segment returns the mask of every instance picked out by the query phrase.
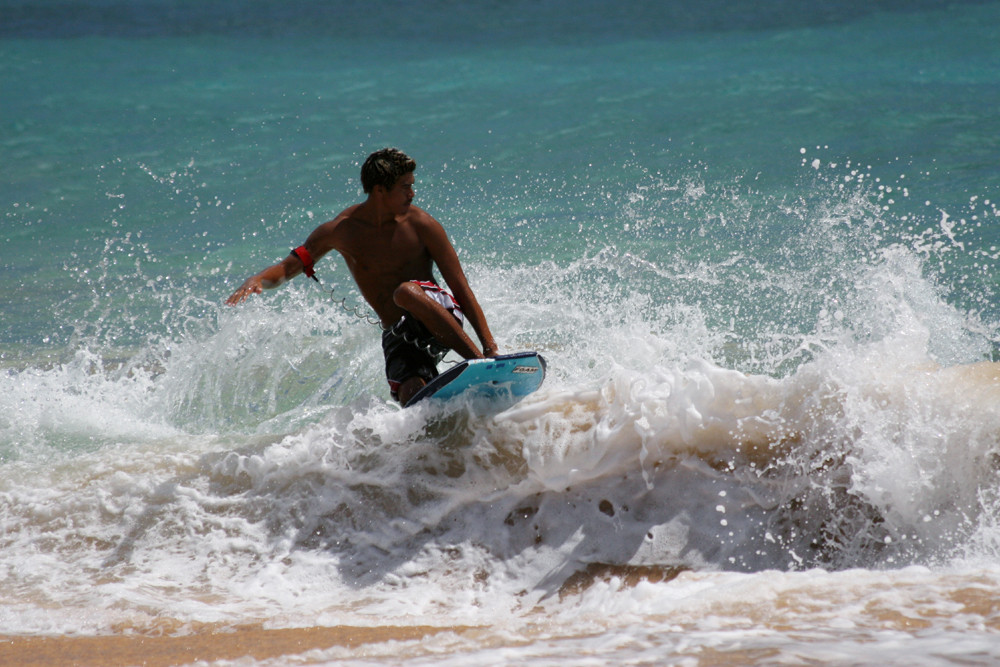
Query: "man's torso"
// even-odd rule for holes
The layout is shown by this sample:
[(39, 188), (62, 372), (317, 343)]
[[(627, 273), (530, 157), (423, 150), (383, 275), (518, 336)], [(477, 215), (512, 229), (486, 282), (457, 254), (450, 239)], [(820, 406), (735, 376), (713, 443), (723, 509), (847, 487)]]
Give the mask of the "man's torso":
[(353, 216), (357, 206), (344, 210), (332, 223), (333, 247), (345, 258), (347, 265), (363, 296), (386, 326), (399, 320), (403, 312), (393, 301), (393, 292), (401, 283), (411, 280), (433, 280), (431, 256), (418, 231), (422, 216), (428, 215), (415, 206), (406, 214), (380, 226)]

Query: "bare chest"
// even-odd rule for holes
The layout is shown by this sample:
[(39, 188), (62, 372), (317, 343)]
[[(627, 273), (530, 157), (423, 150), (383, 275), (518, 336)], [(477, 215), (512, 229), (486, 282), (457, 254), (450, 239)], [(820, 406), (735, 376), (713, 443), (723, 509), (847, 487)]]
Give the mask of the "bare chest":
[(343, 238), (341, 249), (350, 269), (357, 279), (402, 280), (425, 277), (423, 274), (430, 270), (431, 260), (428, 250), (415, 231), (409, 224), (395, 224), (378, 228), (358, 226)]

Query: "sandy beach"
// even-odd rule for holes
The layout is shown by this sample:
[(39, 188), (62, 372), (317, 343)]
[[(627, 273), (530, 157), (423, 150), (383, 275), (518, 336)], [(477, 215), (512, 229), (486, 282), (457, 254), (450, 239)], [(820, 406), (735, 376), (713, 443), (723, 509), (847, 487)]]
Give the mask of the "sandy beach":
[(226, 631), (218, 630), (180, 636), (113, 635), (105, 636), (6, 636), (0, 639), (0, 665), (19, 665), (23, 667), (76, 666), (126, 666), (163, 667), (188, 664), (198, 661), (232, 660), (246, 657), (258, 660), (263, 660), (337, 646), (352, 648), (368, 643), (411, 640), (454, 629), (425, 626), (399, 627), (322, 627), (272, 630), (249, 626)]

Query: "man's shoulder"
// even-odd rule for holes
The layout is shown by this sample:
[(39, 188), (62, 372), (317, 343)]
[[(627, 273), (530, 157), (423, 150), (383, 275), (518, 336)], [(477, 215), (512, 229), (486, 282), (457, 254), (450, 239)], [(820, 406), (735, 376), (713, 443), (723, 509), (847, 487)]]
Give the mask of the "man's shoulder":
[(344, 233), (350, 227), (359, 222), (355, 215), (359, 205), (354, 205), (345, 209), (339, 213), (332, 219), (320, 225), (318, 229), (327, 235), (340, 234)]
[(350, 232), (352, 217), (358, 205), (343, 210), (332, 219), (319, 225), (312, 233), (307, 242), (312, 242), (320, 253), (336, 248), (339, 249), (344, 242), (345, 236)]
[(336, 215), (328, 224), (332, 226), (336, 225), (342, 222), (354, 220), (356, 213), (362, 204), (355, 204), (348, 207)]

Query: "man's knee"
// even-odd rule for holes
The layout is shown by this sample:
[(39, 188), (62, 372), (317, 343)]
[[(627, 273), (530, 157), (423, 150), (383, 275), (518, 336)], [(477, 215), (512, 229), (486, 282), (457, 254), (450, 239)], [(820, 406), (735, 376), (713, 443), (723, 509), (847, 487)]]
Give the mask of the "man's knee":
[(423, 291), (420, 286), (412, 282), (405, 282), (396, 287), (393, 293), (393, 302), (404, 310), (408, 310), (407, 306), (413, 304), (415, 300), (423, 298)]

